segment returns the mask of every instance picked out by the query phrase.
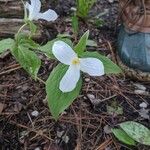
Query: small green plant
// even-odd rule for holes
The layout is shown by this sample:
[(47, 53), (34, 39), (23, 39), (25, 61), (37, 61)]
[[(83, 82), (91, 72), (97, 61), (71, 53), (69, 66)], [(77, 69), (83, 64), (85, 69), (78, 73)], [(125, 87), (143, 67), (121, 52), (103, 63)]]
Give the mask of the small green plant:
[[(44, 51), (48, 53), (46, 55), (51, 57), (52, 58), (59, 60), (60, 62), (52, 72), (49, 77), (46, 83), (46, 88), (48, 103), (51, 112), (54, 118), (57, 119), (61, 113), (70, 106), (73, 101), (77, 98), (80, 93), (82, 86), (82, 80), (83, 72), (88, 74), (92, 76), (100, 76), (104, 74), (112, 74), (112, 73), (116, 74), (121, 72), (120, 68), (110, 60), (107, 57), (103, 56), (97, 52), (88, 52), (86, 47), (88, 40), (89, 35), (89, 31), (88, 31), (84, 33), (84, 34), (76, 45), (74, 46), (72, 42), (68, 39), (63, 41), (58, 39), (52, 42), (51, 41), (47, 43), (44, 47), (49, 49), (44, 49)], [(52, 49), (49, 48), (52, 47)]]
[(83, 19), (87, 17), (90, 10), (96, 1), (97, 0), (76, 0), (77, 8), (77, 16), (83, 18)]
[(76, 15), (75, 13), (72, 18), (72, 27), (74, 35), (75, 42), (76, 40), (77, 42), (78, 31), (79, 33), (79, 20), (77, 16)]
[(150, 130), (141, 124), (133, 121), (128, 121), (126, 122), (120, 123), (119, 126), (121, 128), (113, 128), (112, 131), (116, 138), (120, 141), (126, 144), (135, 146), (136, 144), (136, 142), (138, 142), (145, 145), (149, 145), (150, 147)]
[[(24, 24), (18, 31), (13, 39), (7, 38), (9, 39), (4, 39), (0, 41), (0, 53), (4, 53), (8, 48), (12, 54), (16, 59), (23, 69), (27, 71), (28, 73), (33, 79), (41, 81), (46, 85), (46, 90), (48, 103), (52, 116), (57, 120), (60, 114), (71, 105), (72, 102), (79, 96), (82, 86), (82, 79), (83, 73), (87, 73), (92, 76), (101, 76), (105, 74), (116, 74), (121, 72), (120, 68), (110, 60), (107, 57), (103, 56), (97, 52), (88, 52), (86, 47), (88, 43), (89, 31), (85, 32), (76, 45), (75, 46), (69, 38), (65, 38), (61, 35), (55, 39), (46, 43), (46, 44), (42, 46), (32, 40), (32, 36), (36, 33), (37, 27), (34, 23), (33, 20), (43, 19), (47, 21), (52, 21), (56, 20), (58, 16), (54, 11), (50, 9), (43, 13), (40, 12), (41, 4), (40, 0), (31, 0), (31, 4), (28, 3), (24, 4), (25, 8), (25, 13)], [(53, 70), (50, 74), (46, 82), (38, 78), (38, 73), (41, 66), (41, 61), (38, 55), (39, 52), (46, 55), (50, 59), (54, 59), (60, 62)], [(28, 27), (31, 33), (25, 33), (21, 31), (25, 28), (23, 27)]]
[[(56, 20), (58, 16), (55, 11), (50, 9), (46, 11), (43, 13), (40, 12), (41, 7), (41, 3), (40, 0), (31, 0), (31, 4), (30, 5), (27, 1), (25, 5), (23, 1), (22, 1), (24, 5), (24, 24), (23, 24), (15, 35), (14, 39), (10, 39), (10, 38), (1, 40), (0, 43), (0, 53), (2, 53), (6, 50), (9, 49), (13, 55), (22, 67), (24, 69), (32, 76), (35, 80), (38, 79), (37, 75), (41, 65), (41, 61), (38, 56), (36, 52), (34, 50), (38, 49), (39, 45), (40, 44), (36, 43), (32, 40), (32, 36), (36, 33), (37, 29), (37, 27), (33, 22), (33, 20), (38, 20), (40, 19), (48, 21), (52, 21)], [(30, 31), (30, 33), (23, 33), (22, 30), (26, 27), (28, 27)]]

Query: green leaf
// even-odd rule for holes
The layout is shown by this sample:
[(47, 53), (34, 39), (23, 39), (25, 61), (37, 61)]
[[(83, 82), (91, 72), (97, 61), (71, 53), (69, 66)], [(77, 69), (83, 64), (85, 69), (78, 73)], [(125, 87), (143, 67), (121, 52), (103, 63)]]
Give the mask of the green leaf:
[(79, 56), (82, 57), (93, 57), (98, 59), (102, 61), (104, 66), (105, 72), (107, 74), (117, 74), (122, 72), (120, 68), (114, 63), (109, 59), (106, 57), (102, 55), (97, 52), (86, 52), (81, 55)]
[(0, 54), (9, 49), (12, 49), (15, 43), (13, 39), (9, 38), (7, 39), (1, 40), (0, 43)]
[(111, 130), (117, 139), (122, 142), (129, 145), (134, 145), (135, 147), (136, 144), (134, 140), (129, 136), (128, 135), (128, 134), (121, 129), (111, 129)]
[(72, 47), (73, 47), (73, 44), (70, 39), (64, 38), (58, 38), (56, 39), (55, 39), (46, 43), (45, 45), (39, 47), (38, 50), (39, 50), (45, 54), (45, 55), (51, 59), (55, 59), (55, 58), (52, 52), (52, 47), (54, 43), (55, 42), (59, 40), (63, 41)]
[(108, 106), (106, 106), (108, 114), (117, 116), (118, 115), (122, 115), (123, 113), (123, 108), (119, 106), (112, 106), (114, 105), (110, 106), (106, 105)]
[(94, 18), (93, 21), (94, 25), (98, 28), (102, 27), (105, 23), (103, 19), (99, 18)]
[(59, 34), (58, 33), (57, 38), (69, 38), (73, 37), (69, 34), (65, 33), (63, 34)]
[(133, 139), (138, 142), (145, 145), (150, 145), (150, 130), (141, 124), (133, 121), (129, 121), (119, 124), (122, 129)]
[(86, 50), (87, 41), (89, 36), (89, 31), (90, 30), (86, 31), (79, 41), (78, 43), (74, 48), (75, 52), (80, 55), (81, 54)]
[(78, 96), (80, 92), (82, 84), (82, 81), (81, 78), (77, 84), (76, 88), (72, 91), (67, 93), (63, 93), (61, 90), (60, 92), (59, 85), (62, 78), (66, 72), (68, 68), (69, 67), (61, 64), (59, 64), (52, 72), (49, 77), (46, 83), (46, 89), (48, 100), (48, 104), (53, 117), (57, 120), (59, 116), (60, 112), (61, 113), (72, 104), (72, 103)]
[(98, 46), (96, 42), (92, 40), (87, 40), (87, 46), (96, 47)]
[(30, 29), (30, 30), (32, 34), (36, 33), (37, 29), (37, 27), (32, 21), (28, 21), (28, 22)]
[(82, 18), (83, 18), (83, 19), (87, 17), (90, 10), (96, 1), (97, 0), (76, 0), (77, 4), (77, 15)]
[(30, 50), (26, 47), (24, 47), (20, 45), (19, 46), (13, 49), (12, 52), (12, 53), (21, 66), (35, 79), (36, 79), (37, 75), (38, 72), (41, 65), (41, 61), (36, 54), (36, 53)]
[(39, 44), (38, 44), (31, 39), (26, 36), (22, 35), (23, 36), (17, 36), (19, 37), (18, 40), (18, 45), (20, 45), (27, 48), (32, 49), (37, 49), (39, 46)]
[(76, 35), (77, 34), (79, 30), (79, 25), (78, 18), (75, 14), (72, 18), (72, 25), (73, 31)]

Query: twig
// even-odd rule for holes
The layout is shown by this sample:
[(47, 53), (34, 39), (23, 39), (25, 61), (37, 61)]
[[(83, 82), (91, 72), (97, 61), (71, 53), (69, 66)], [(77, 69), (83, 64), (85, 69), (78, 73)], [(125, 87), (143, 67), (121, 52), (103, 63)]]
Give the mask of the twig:
[[(23, 67), (19, 66), (18, 67), (7, 70), (0, 73), (0, 76), (7, 74), (14, 71), (22, 68)], [(37, 80), (45, 85), (46, 84), (45, 81), (44, 81), (38, 77), (36, 77)]]
[(19, 66), (18, 67), (7, 70), (0, 73), (0, 76), (7, 74), (14, 71), (22, 68), (23, 67)]
[(47, 83), (44, 81), (38, 77), (36, 77), (37, 80), (45, 85)]
[(113, 142), (111, 138), (109, 139), (108, 139), (97, 148), (96, 150), (103, 150), (109, 145)]
[(16, 123), (16, 122), (11, 120), (10, 123), (16, 125), (18, 127), (26, 129), (31, 132), (33, 132), (40, 136), (41, 136), (49, 140), (53, 141), (54, 140), (48, 137), (48, 136), (40, 132), (40, 130), (37, 131), (26, 126), (21, 124)]

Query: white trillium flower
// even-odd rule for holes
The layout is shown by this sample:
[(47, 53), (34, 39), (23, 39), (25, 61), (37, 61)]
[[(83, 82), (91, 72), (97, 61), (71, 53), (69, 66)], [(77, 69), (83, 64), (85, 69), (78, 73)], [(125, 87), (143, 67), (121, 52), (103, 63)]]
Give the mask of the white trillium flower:
[(69, 67), (62, 79), (61, 79), (59, 87), (60, 90), (65, 93), (66, 92), (70, 92), (75, 89), (76, 86), (80, 78), (80, 71), (87, 73), (91, 76), (100, 76), (104, 75), (104, 66), (102, 62), (99, 59), (90, 57), (88, 58), (79, 58), (75, 52), (69, 45), (62, 41), (56, 41), (53, 46), (52, 49), (52, 51), (55, 57), (62, 63), (66, 65), (69, 65)]
[(43, 13), (40, 12), (41, 7), (41, 3), (40, 0), (30, 0), (31, 2), (31, 4), (30, 4), (27, 2), (26, 1), (25, 8), (26, 9), (28, 9), (29, 13), (28, 19), (31, 21), (34, 20), (42, 19), (48, 21), (55, 21), (58, 17), (57, 13), (53, 10), (50, 9)]

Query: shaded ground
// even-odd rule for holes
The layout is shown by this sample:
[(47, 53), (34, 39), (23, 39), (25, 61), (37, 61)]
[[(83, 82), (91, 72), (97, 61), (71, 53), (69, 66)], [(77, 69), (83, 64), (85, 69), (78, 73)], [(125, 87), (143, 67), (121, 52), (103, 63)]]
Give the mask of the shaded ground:
[[(7, 55), (6, 57), (0, 59), (0, 136), (0, 149), (5, 150), (74, 150), (72, 149), (81, 150), (135, 150), (149, 150), (150, 148), (139, 145), (136, 147), (131, 147), (124, 145), (116, 140), (111, 134), (107, 134), (103, 127), (109, 126), (112, 127), (123, 121), (132, 120), (139, 122), (150, 128), (150, 120), (142, 118), (138, 113), (140, 109), (139, 105), (143, 102), (149, 104), (150, 94), (150, 84), (146, 82), (141, 84), (146, 88), (146, 92), (141, 95), (137, 93), (136, 89), (138, 89), (137, 85), (134, 84), (139, 82), (125, 77), (106, 76), (99, 78), (92, 78), (88, 76), (85, 76), (85, 83), (80, 96), (64, 114), (60, 118), (58, 122), (55, 122), (50, 115), (46, 102), (46, 96), (43, 84), (32, 80), (25, 71), (18, 67), (17, 63), (11, 55)], [(96, 27), (92, 24), (86, 24), (82, 22), (81, 23), (82, 28), (80, 32), (80, 35), (89, 28), (90, 30), (90, 38), (98, 42), (98, 48), (95, 49), (108, 56), (114, 60), (115, 44), (116, 40), (115, 27), (117, 15), (117, 1), (110, 3), (106, 0), (99, 0), (91, 12), (92, 17), (98, 12), (101, 13), (106, 12), (102, 16), (105, 24), (101, 27)], [(75, 5), (72, 1), (68, 0), (64, 4), (64, 1), (58, 0), (58, 3), (52, 3), (54, 8), (57, 4), (56, 11), (60, 14), (60, 18), (54, 28), (54, 33), (65, 33), (63, 32), (71, 33), (71, 25), (63, 16), (67, 16), (71, 13), (70, 8)], [(42, 57), (43, 61), (43, 65), (39, 73), (39, 77), (46, 80), (52, 69), (57, 63), (46, 59), (45, 57)], [(111, 106), (114, 101), (123, 109), (123, 114), (117, 115), (108, 113), (107, 106)], [(47, 38), (49, 39), (53, 38), (52, 29), (47, 28), (44, 30), (49, 33)], [(36, 110), (39, 114), (36, 116), (32, 115)], [(11, 69), (15, 70), (8, 73), (6, 72)], [(94, 100), (89, 97), (94, 95)], [(89, 48), (89, 50), (93, 50), (93, 48)]]

